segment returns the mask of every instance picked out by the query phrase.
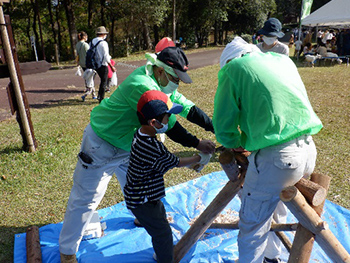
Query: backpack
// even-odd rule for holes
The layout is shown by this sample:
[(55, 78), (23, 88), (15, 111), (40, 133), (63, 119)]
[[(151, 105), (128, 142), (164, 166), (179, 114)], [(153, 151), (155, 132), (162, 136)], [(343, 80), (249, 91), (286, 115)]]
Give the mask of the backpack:
[(96, 69), (98, 68), (98, 64), (95, 58), (96, 52), (96, 48), (101, 41), (104, 41), (102, 40), (99, 41), (95, 44), (97, 45), (93, 45), (91, 41), (90, 46), (91, 47), (87, 50), (86, 55), (86, 68), (91, 69)]

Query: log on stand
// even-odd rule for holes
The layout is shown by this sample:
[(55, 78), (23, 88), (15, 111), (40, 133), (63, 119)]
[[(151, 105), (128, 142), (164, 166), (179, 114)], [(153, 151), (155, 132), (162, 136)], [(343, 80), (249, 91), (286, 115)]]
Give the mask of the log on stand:
[(310, 231), (316, 235), (315, 240), (325, 252), (328, 256), (333, 262), (339, 262), (350, 263), (350, 255), (329, 229), (327, 223), (323, 221), (315, 211), (307, 202), (302, 194), (298, 190), (295, 186), (285, 188), (280, 195), (280, 199), (286, 204), (289, 209), (299, 221), (301, 225), (302, 225)]
[[(296, 231), (288, 262), (289, 263), (297, 263), (310, 262), (311, 254), (315, 238), (315, 235), (307, 229), (300, 224), (299, 223)], [(322, 174), (312, 173), (310, 180), (315, 183), (316, 183), (324, 188), (327, 193), (330, 183), (330, 177)], [(318, 215), (321, 216), (325, 200), (318, 206), (312, 206)]]

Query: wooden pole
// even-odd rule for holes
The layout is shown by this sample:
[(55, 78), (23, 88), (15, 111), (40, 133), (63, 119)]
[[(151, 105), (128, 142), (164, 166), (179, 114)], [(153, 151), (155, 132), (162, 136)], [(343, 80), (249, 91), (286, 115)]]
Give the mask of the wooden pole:
[(299, 221), (303, 226), (316, 235), (315, 239), (328, 256), (333, 262), (339, 262), (350, 263), (350, 255), (329, 229), (327, 223), (322, 220), (312, 207), (310, 207), (302, 194), (298, 190), (295, 186), (291, 186), (282, 190), (280, 194), (280, 199), (286, 204), (289, 209)]
[(39, 230), (37, 226), (32, 226), (27, 229), (26, 234), (26, 245), (27, 259), (27, 263), (41, 263), (42, 261), (40, 242)]
[(35, 151), (34, 141), (31, 132), (26, 112), (24, 105), (23, 99), (20, 88), (19, 81), (17, 75), (13, 58), (10, 44), (7, 30), (2, 5), (3, 5), (0, 1), (0, 26), (1, 36), (6, 57), (6, 61), (9, 69), (11, 82), (13, 83), (18, 108), (24, 130), (24, 136), (26, 137), (28, 144), (28, 149), (30, 153)]
[[(272, 232), (279, 231), (296, 231), (297, 229), (298, 224), (296, 223), (282, 224), (276, 223), (272, 223), (271, 226), (270, 231), (274, 231)], [(237, 220), (231, 223), (215, 223), (211, 224), (210, 229), (229, 229), (236, 230), (240, 228), (238, 226), (239, 220)]]
[(229, 181), (210, 204), (203, 212), (190, 228), (175, 246), (174, 249), (174, 262), (177, 263), (183, 258), (190, 249), (198, 240), (209, 227), (222, 210), (223, 210), (243, 186), (245, 172), (236, 182)]
[[(300, 224), (298, 224), (291, 250), (289, 258), (288, 263), (302, 263), (310, 261), (311, 255), (312, 250), (315, 239), (315, 235), (307, 229)], [(330, 177), (321, 174), (313, 173), (310, 179), (312, 182), (316, 183), (324, 188), (327, 193), (330, 183)], [(318, 206), (314, 207), (313, 208), (320, 217), (323, 210), (324, 202)]]

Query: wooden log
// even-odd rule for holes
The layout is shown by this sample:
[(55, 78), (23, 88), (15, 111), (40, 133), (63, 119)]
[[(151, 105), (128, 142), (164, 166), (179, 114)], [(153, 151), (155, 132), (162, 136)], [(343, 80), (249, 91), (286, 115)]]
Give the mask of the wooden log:
[[(272, 232), (279, 231), (296, 231), (297, 229), (298, 224), (296, 223), (284, 224), (273, 223), (271, 226), (270, 231), (274, 231)], [(239, 221), (238, 219), (237, 221), (230, 223), (214, 223), (208, 228), (213, 229), (228, 229), (235, 230), (239, 229), (238, 225)]]
[(286, 204), (289, 209), (299, 221), (302, 226), (303, 226), (316, 235), (315, 240), (325, 252), (328, 256), (333, 262), (339, 262), (350, 263), (350, 255), (329, 229), (327, 223), (322, 220), (312, 207), (310, 207), (302, 194), (298, 190), (295, 186), (291, 186), (282, 190), (280, 194), (280, 199)]
[(174, 262), (177, 263), (183, 258), (190, 249), (198, 240), (209, 227), (222, 210), (223, 210), (234, 197), (242, 187), (244, 181), (245, 171), (242, 175), (236, 182), (229, 181), (218, 194), (210, 204), (203, 212), (190, 228), (175, 246), (174, 249)]
[(325, 200), (327, 195), (327, 191), (321, 186), (316, 183), (306, 179), (303, 178), (295, 185), (298, 189), (304, 196), (309, 203), (313, 206), (318, 206), (322, 204)]
[(40, 244), (39, 230), (37, 226), (32, 226), (27, 229), (26, 234), (26, 245), (27, 259), (27, 263), (41, 263), (42, 261), (41, 251)]
[[(291, 250), (292, 244), (291, 242), (285, 233), (281, 231), (277, 231), (273, 233), (277, 234), (276, 235), (280, 240), (287, 250), (289, 253)], [(272, 217), (272, 224), (276, 223), (274, 219)]]
[[(309, 262), (311, 257), (312, 250), (315, 239), (315, 235), (307, 229), (300, 224), (298, 226), (291, 249), (289, 258), (288, 263), (298, 263)], [(330, 177), (322, 174), (312, 173), (310, 179), (310, 180), (318, 184), (324, 188), (327, 193), (330, 183)], [(320, 217), (323, 210), (324, 202), (318, 206), (314, 207), (313, 208)]]

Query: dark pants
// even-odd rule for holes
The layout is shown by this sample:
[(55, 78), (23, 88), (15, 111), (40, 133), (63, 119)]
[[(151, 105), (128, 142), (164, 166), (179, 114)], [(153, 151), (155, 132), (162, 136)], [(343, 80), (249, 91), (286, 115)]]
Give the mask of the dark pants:
[(98, 94), (99, 103), (100, 102), (104, 99), (105, 92), (105, 89), (107, 85), (108, 75), (108, 67), (106, 66), (101, 66), (100, 68), (96, 69), (96, 71), (98, 74), (100, 78), (100, 84)]
[(173, 263), (173, 241), (172, 232), (169, 224), (166, 217), (166, 212), (163, 203), (160, 201), (154, 201), (152, 202), (148, 202), (142, 205), (135, 209), (131, 209), (132, 212), (152, 238), (153, 247), (157, 256), (157, 263)]

